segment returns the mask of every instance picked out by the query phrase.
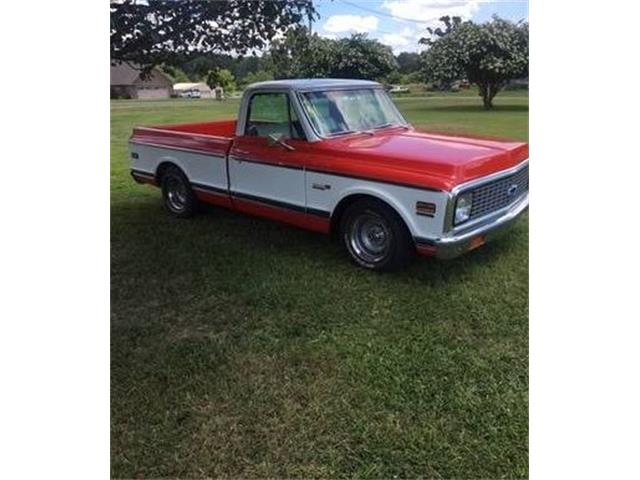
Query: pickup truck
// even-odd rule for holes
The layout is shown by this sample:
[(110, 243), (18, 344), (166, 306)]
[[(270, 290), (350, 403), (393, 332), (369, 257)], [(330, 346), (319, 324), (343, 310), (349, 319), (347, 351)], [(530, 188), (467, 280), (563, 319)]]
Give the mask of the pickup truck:
[(160, 186), (167, 211), (180, 218), (193, 216), (200, 201), (339, 237), (354, 263), (371, 270), (390, 270), (403, 266), (414, 253), (450, 259), (486, 243), (508, 228), (528, 206), (528, 145), (520, 142), (423, 132), (412, 127), (398, 111), (381, 84), (367, 80), (301, 79), (261, 82), (249, 86), (243, 94), (237, 120), (135, 128), (129, 142), (132, 176), (137, 182)]

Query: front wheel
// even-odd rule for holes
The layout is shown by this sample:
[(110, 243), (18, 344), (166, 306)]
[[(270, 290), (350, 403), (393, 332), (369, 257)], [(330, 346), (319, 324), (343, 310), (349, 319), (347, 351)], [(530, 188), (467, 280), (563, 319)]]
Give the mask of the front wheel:
[(181, 218), (187, 218), (193, 216), (196, 210), (197, 200), (186, 177), (178, 167), (168, 167), (166, 171), (162, 174), (161, 182), (164, 202), (167, 209), (175, 216)]
[(372, 199), (362, 199), (349, 206), (342, 217), (341, 228), (341, 235), (344, 245), (352, 260), (358, 265), (371, 270), (384, 271), (396, 270), (406, 265), (414, 250), (409, 231), (403, 221), (395, 211), (383, 202)]

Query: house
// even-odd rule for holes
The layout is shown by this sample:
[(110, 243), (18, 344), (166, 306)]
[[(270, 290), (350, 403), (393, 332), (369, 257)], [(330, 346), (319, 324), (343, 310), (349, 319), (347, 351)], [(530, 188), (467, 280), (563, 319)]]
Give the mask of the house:
[(110, 94), (111, 98), (153, 99), (162, 98), (169, 98), (172, 93), (172, 79), (155, 67), (146, 78), (141, 79), (141, 70), (134, 65), (126, 63), (122, 63), (117, 65), (111, 65), (110, 78)]
[(207, 84), (203, 82), (197, 83), (177, 83), (173, 85), (173, 90), (175, 94), (182, 97), (186, 97), (191, 96), (191, 92), (199, 92), (198, 98), (211, 98), (213, 95), (211, 88)]

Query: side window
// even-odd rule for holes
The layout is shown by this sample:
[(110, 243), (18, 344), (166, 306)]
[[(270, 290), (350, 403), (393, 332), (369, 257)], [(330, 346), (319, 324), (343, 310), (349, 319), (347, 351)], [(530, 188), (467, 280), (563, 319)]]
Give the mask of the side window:
[(286, 138), (293, 138), (297, 139), (304, 138), (304, 133), (295, 111), (291, 108), (287, 93), (259, 93), (254, 95), (250, 99), (247, 122), (245, 129), (245, 135), (251, 136), (266, 137), (273, 134), (281, 134)]

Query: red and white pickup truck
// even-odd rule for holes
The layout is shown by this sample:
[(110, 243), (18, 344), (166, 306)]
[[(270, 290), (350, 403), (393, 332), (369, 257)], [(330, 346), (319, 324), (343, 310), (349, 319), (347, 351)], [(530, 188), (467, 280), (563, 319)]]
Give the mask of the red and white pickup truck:
[(528, 145), (524, 143), (419, 132), (406, 122), (380, 84), (367, 81), (327, 79), (270, 81), (251, 85), (243, 95), (237, 120), (135, 128), (129, 144), (133, 179), (161, 187), (167, 210), (179, 217), (190, 217), (200, 201), (276, 220), (323, 233), (337, 233), (351, 257), (358, 265), (374, 270), (389, 270), (403, 265), (413, 252), (449, 259), (481, 245), (509, 226), (528, 206)]

